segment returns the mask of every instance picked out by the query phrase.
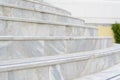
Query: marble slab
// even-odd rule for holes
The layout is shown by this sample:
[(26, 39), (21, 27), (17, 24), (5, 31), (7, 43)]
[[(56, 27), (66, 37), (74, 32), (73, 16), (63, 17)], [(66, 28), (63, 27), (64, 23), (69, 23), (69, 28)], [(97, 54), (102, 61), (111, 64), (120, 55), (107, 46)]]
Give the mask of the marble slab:
[(73, 26), (67, 26), (66, 29), (66, 36), (98, 36), (98, 29), (96, 28), (89, 27), (85, 26), (87, 27), (80, 25), (79, 27)]
[[(97, 28), (87, 26), (81, 25), (80, 24), (78, 28), (78, 26), (76, 27), (73, 26), (72, 28), (68, 26), (67, 25), (69, 24), (60, 23), (50, 22), (38, 21), (30, 20), (22, 19), (14, 18), (10, 18), (6, 17), (8, 18), (2, 17), (4, 18), (0, 18), (1, 19), (0, 22), (0, 36), (93, 36), (97, 35)], [(82, 32), (79, 32), (80, 31)]]
[(49, 67), (42, 67), (40, 68), (27, 69), (23, 70), (12, 71), (8, 72), (0, 73), (0, 80), (49, 80)]
[[(82, 52), (94, 50), (102, 49), (110, 47), (112, 47), (113, 43), (112, 44), (112, 39), (110, 38), (103, 38), (95, 37), (97, 38), (92, 37), (84, 38), (75, 38), (70, 37), (66, 38), (67, 37), (63, 38), (65, 37), (58, 38), (60, 37), (56, 38), (55, 36), (55, 38), (51, 37), (47, 38), (47, 37), (42, 38), (40, 37), (0, 37), (0, 60), (5, 60), (21, 58), (37, 57), (48, 56), (64, 54), (67, 54), (79, 52)], [(86, 45), (84, 44), (87, 43)]]
[(57, 25), (59, 26), (44, 24), (38, 24), (34, 23), (20, 22), (6, 21), (4, 21), (0, 20), (0, 27), (1, 25), (0, 30), (0, 36), (56, 36), (56, 35), (60, 36), (64, 36), (65, 34), (65, 28), (66, 27), (62, 26)]

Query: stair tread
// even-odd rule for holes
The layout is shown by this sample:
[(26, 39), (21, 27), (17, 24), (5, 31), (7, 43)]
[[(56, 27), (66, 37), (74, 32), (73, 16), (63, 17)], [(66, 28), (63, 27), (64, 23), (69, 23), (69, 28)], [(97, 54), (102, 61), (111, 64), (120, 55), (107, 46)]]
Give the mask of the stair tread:
[(37, 67), (44, 66), (48, 66), (53, 65), (66, 63), (70, 62), (79, 61), (77, 60), (82, 61), (87, 59), (91, 59), (92, 57), (96, 58), (102, 56), (104, 56), (113, 54), (112, 52), (120, 51), (120, 46), (116, 45), (115, 46), (108, 48), (99, 50), (95, 50), (86, 52), (82, 52), (73, 54), (67, 54), (54, 56), (38, 57), (33, 58), (17, 59), (2, 61), (0, 61), (0, 72), (7, 71), (22, 69)]
[(52, 37), (48, 36), (44, 37), (46, 36), (42, 37), (38, 36), (0, 36), (0, 41), (5, 40), (14, 40), (12, 41), (16, 40), (15, 41), (19, 40), (17, 41), (22, 40), (20, 41), (24, 40), (22, 41), (27, 40), (76, 40), (79, 39), (77, 40), (82, 39), (112, 39), (112, 37), (103, 37), (93, 36), (79, 37), (63, 36), (65, 37), (56, 36)]

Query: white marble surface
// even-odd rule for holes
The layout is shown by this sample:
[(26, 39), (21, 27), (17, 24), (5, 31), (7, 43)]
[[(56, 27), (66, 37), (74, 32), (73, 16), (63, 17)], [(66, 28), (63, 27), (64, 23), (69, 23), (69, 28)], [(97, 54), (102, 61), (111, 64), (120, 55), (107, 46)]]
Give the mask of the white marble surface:
[(69, 36), (97, 36), (98, 34), (98, 29), (96, 28), (97, 29), (93, 28), (87, 27), (78, 26), (80, 27), (72, 26), (73, 27), (69, 26), (67, 27), (66, 28), (66, 35)]
[[(41, 20), (45, 20), (52, 21), (50, 20), (55, 21), (64, 22), (64, 20), (67, 24), (68, 23), (83, 24), (84, 22), (85, 21), (77, 18), (71, 17), (73, 16), (60, 15), (55, 12), (59, 12), (58, 13), (60, 12), (56, 10), (58, 9), (54, 10), (48, 9), (51, 7), (45, 7), (41, 5), (36, 4), (32, 4), (32, 6), (29, 2), (29, 4), (26, 3), (25, 5), (25, 3), (20, 5), (20, 3), (18, 3), (19, 1), (17, 3), (17, 5), (14, 1), (15, 4), (10, 3), (12, 2), (7, 3), (9, 2), (5, 2), (6, 0), (5, 1), (1, 1), (0, 6), (0, 10), (1, 16), (13, 17), (24, 18), (30, 19), (31, 18), (38, 20), (41, 19)], [(22, 2), (21, 0), (20, 2)]]
[(86, 76), (82, 77), (83, 78), (73, 79), (76, 80), (120, 80), (120, 64), (116, 64), (118, 65), (115, 65), (112, 67), (100, 72)]
[(60, 65), (53, 65), (55, 66), (51, 66), (49, 70), (50, 74), (49, 73), (50, 77), (49, 79), (52, 80), (64, 80), (63, 74), (62, 74), (61, 70)]
[[(49, 5), (50, 4), (44, 4), (38, 1), (22, 0), (0, 0), (0, 80), (73, 80), (77, 78), (105, 70), (105, 69), (115, 65), (116, 64), (120, 63), (120, 49), (119, 45), (113, 46), (112, 39), (108, 38), (94, 37), (97, 36), (97, 28), (93, 27), (84, 25), (84, 20), (72, 17), (69, 12), (66, 11)], [(89, 36), (95, 36), (93, 37), (87, 37)]]
[[(81, 55), (80, 53), (74, 54), (63, 55), (57, 56), (37, 58), (19, 59), (12, 60), (6, 61), (0, 61), (0, 79), (5, 80), (39, 80), (73, 80), (86, 75), (92, 74), (97, 72), (101, 72), (101, 71), (106, 69), (107, 68), (111, 67), (120, 62), (120, 47), (118, 46), (114, 46), (114, 47), (106, 49), (93, 51), (87, 52), (83, 52)], [(114, 72), (119, 67), (115, 67), (113, 71)], [(107, 75), (105, 79), (112, 75), (113, 73), (110, 74), (111, 75)], [(105, 74), (109, 74), (110, 73), (103, 73)], [(103, 76), (102, 79), (104, 80)], [(115, 75), (117, 73), (116, 71)], [(100, 76), (99, 78), (101, 78)]]
[(0, 73), (0, 80), (49, 80), (49, 74), (48, 76), (49, 72), (49, 67), (42, 67), (40, 68), (36, 68), (23, 70), (13, 71)]
[(60, 15), (64, 15), (68, 16), (72, 14), (71, 13), (65, 10), (63, 10), (59, 8), (57, 8), (48, 4), (40, 3), (39, 4), (35, 2), (28, 0), (0, 0), (0, 4), (3, 4), (1, 5), (6, 4), (10, 4), (11, 6), (15, 6), (13, 5), (18, 6), (19, 6), (23, 8), (28, 8), (29, 10), (29, 8), (33, 10), (44, 11), (51, 13), (57, 14)]
[[(0, 28), (0, 36), (93, 36), (97, 35), (97, 29), (95, 28), (84, 26), (74, 27), (75, 26), (71, 27), (67, 26), (67, 24), (62, 23), (64, 24), (59, 23), (61, 24), (58, 23), (50, 22), (42, 24), (43, 22), (27, 20), (19, 19), (10, 19), (12, 18), (8, 19), (7, 17), (7, 19), (3, 17), (4, 18), (0, 18), (3, 20), (0, 20), (0, 26), (3, 26), (1, 27)], [(9, 20), (10, 21), (5, 21), (5, 20)]]
[(0, 24), (0, 26), (2, 26), (0, 29), (0, 36), (56, 36), (56, 35), (60, 36), (64, 36), (65, 34), (65, 28), (66, 27), (62, 26), (57, 25), (59, 26), (44, 24), (38, 24), (34, 23), (20, 22), (6, 21), (2, 21), (1, 19)]
[[(7, 38), (7, 36), (5, 40), (3, 36), (3, 40), (1, 37), (0, 44), (0, 60), (14, 59), (21, 58), (35, 57), (50, 56), (55, 55), (66, 54), (78, 52), (89, 51), (94, 50), (107, 48), (112, 46), (113, 44), (111, 38), (93, 38), (95, 37), (87, 38), (83, 38), (75, 39), (69, 38), (71, 39), (66, 39), (62, 38), (58, 40), (59, 39), (55, 39), (51, 37), (51, 39), (45, 39), (45, 40), (41, 38), (43, 40), (39, 40), (39, 38), (38, 38), (35, 40), (34, 41), (35, 37), (33, 37), (33, 41), (31, 36), (29, 41), (29, 36), (28, 39), (26, 37), (23, 37), (23, 40), (18, 37), (18, 39), (13, 37), (13, 40), (12, 37), (10, 37)], [(25, 41), (24, 39), (25, 38)]]

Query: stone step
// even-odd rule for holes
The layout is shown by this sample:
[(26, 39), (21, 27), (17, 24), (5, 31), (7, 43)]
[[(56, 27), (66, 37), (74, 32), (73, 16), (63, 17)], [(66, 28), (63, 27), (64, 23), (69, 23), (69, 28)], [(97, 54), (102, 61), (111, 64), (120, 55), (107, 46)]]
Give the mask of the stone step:
[(65, 23), (61, 22), (63, 23), (51, 21), (39, 20), (28, 19), (20, 18), (2, 17), (0, 17), (0, 36), (95, 36), (97, 35), (97, 31), (98, 31), (96, 27), (84, 25), (70, 24), (63, 22)]
[(83, 78), (73, 79), (76, 80), (120, 80), (120, 64), (118, 64), (110, 68), (100, 72), (86, 76), (82, 77)]
[(70, 54), (77, 52), (83, 52), (87, 51), (103, 49), (105, 48), (112, 47), (113, 43), (112, 44), (112, 40), (109, 36), (108, 38), (104, 37), (0, 37), (0, 53), (1, 55), (0, 60), (13, 59), (17, 58), (18, 60), (18, 58), (37, 57), (48, 56), (64, 54), (68, 54), (72, 53)]
[[(100, 50), (91, 51), (79, 53), (73, 54), (66, 54), (57, 56), (41, 57), (32, 58), (18, 59), (11, 60), (5, 61), (0, 61), (0, 79), (3, 80), (9, 80), (7, 79), (16, 80), (51, 80), (73, 80), (79, 77), (85, 76), (86, 75), (91, 74), (105, 70), (106, 68), (110, 68), (110, 67), (115, 65), (119, 63), (120, 63), (120, 46), (117, 45), (113, 46), (113, 47)], [(88, 80), (93, 80), (91, 79), (90, 79)], [(102, 80), (104, 80), (103, 78)]]
[[(48, 8), (48, 10), (44, 9), (40, 10), (37, 10), (33, 8), (32, 10), (31, 7), (26, 8), (26, 6), (23, 6), (24, 4), (21, 6), (13, 4), (11, 6), (9, 2), (9, 4), (4, 3), (4, 4), (0, 2), (0, 16), (14, 17), (21, 18), (31, 19), (40, 20), (54, 21), (59, 22), (73, 23), (76, 24), (83, 24), (84, 22), (84, 20), (76, 18), (70, 16), (62, 15), (55, 14), (55, 13), (56, 12), (52, 11), (54, 13), (50, 13), (49, 10)], [(42, 8), (44, 8), (43, 6)]]
[[(40, 6), (41, 5), (48, 7), (48, 11), (50, 8), (55, 8), (56, 11), (55, 12), (58, 12), (61, 13), (61, 15), (65, 15), (68, 16), (71, 15), (71, 12), (68, 11), (67, 10), (62, 9), (52, 5), (48, 1), (44, 1), (42, 0), (41, 2), (40, 0), (25, 0), (26, 2), (29, 2), (35, 5), (37, 5)], [(53, 12), (53, 10), (50, 11)], [(49, 7), (51, 7), (49, 8)]]
[[(38, 10), (36, 11), (42, 11), (55, 14), (59, 15), (63, 15), (70, 16), (71, 14), (71, 13), (67, 11), (60, 8), (55, 7), (51, 5), (41, 2), (40, 2), (33, 0), (34, 1), (28, 0), (0, 0), (0, 5), (1, 3), (4, 7), (4, 3), (5, 4), (11, 5), (11, 7), (17, 6), (21, 8), (30, 9), (34, 11)], [(9, 7), (9, 6), (8, 5), (8, 7)]]

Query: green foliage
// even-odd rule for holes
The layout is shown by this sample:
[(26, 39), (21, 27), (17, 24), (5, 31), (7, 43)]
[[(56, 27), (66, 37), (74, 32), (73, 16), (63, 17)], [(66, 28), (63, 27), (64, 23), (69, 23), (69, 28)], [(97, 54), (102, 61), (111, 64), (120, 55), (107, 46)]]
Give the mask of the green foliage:
[(114, 24), (112, 24), (112, 28), (114, 35), (114, 36), (116, 43), (119, 43), (120, 45), (120, 24), (116, 23)]

